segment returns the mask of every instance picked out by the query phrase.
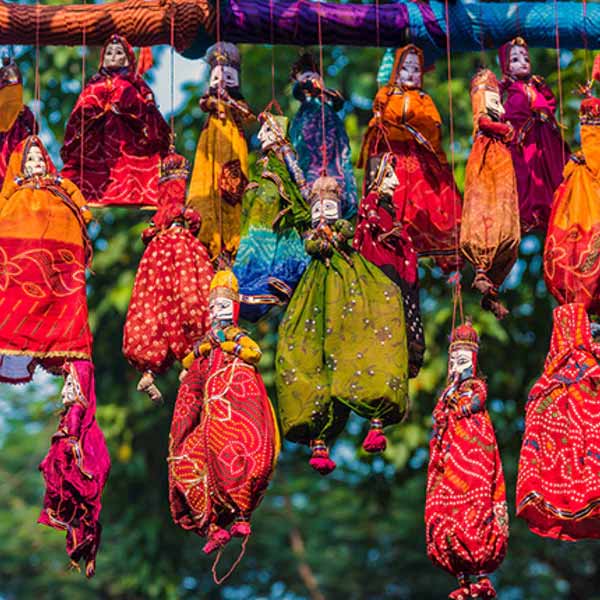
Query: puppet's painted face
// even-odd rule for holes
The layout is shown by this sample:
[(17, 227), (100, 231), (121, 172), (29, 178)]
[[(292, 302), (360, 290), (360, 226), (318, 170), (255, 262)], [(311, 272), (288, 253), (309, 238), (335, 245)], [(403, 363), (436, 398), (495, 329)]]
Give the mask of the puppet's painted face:
[(485, 108), (487, 113), (492, 119), (496, 120), (500, 120), (503, 115), (505, 114), (505, 110), (501, 102), (500, 96), (497, 91), (485, 90), (484, 95)]
[(468, 370), (473, 371), (473, 356), (471, 351), (460, 347), (449, 354), (448, 371), (450, 377), (460, 376)]
[(326, 222), (332, 223), (340, 218), (339, 211), (339, 203), (332, 199), (324, 199), (322, 200), (318, 200), (311, 206), (311, 221), (313, 226), (318, 225), (322, 219)]
[(129, 58), (122, 44), (118, 43), (111, 43), (106, 46), (104, 56), (103, 67), (108, 69), (113, 70), (129, 66)]
[(322, 82), (320, 74), (314, 71), (304, 71), (296, 75), (296, 80), (301, 83), (311, 80), (319, 84), (323, 83)]
[(277, 144), (279, 139), (278, 133), (268, 121), (265, 121), (261, 127), (258, 133), (258, 139), (261, 145), (261, 149), (265, 150), (272, 146)]
[(43, 154), (40, 148), (34, 145), (29, 149), (24, 166), (25, 175), (29, 177), (36, 176), (42, 176), (46, 174), (46, 165)]
[(78, 394), (78, 390), (77, 385), (74, 379), (70, 373), (66, 377), (61, 393), (61, 398), (62, 402), (65, 406), (74, 404), (77, 400)]
[(410, 52), (403, 60), (401, 67), (398, 74), (397, 82), (405, 88), (414, 89), (422, 88), (422, 71), (419, 59), (416, 53)]
[(211, 70), (209, 82), (209, 88), (215, 88), (220, 87), (221, 89), (228, 88), (234, 88), (239, 87), (239, 76), (238, 72), (234, 67), (226, 65), (217, 65)]
[(209, 302), (209, 309), (212, 322), (221, 321), (233, 321), (234, 311), (234, 304), (233, 299), (219, 296), (211, 299)]
[(399, 183), (399, 181), (392, 165), (388, 164), (385, 168), (380, 185), (378, 191), (381, 196), (392, 196), (395, 190)]
[(518, 79), (523, 79), (529, 77), (531, 73), (531, 67), (528, 49), (523, 46), (518, 45), (514, 45), (510, 50), (508, 71), (510, 75)]

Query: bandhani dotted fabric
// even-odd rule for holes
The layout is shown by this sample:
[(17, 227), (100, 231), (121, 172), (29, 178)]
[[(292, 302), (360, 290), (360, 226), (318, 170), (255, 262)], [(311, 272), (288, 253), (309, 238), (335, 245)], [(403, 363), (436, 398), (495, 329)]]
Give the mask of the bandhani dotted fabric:
[[(224, 546), (232, 536), (247, 539), (251, 532), (250, 521), (253, 512), (262, 500), (273, 473), (280, 447), (279, 436), (275, 416), (260, 375), (255, 366), (262, 356), (259, 347), (235, 324), (237, 317), (234, 312), (234, 320), (224, 326), (215, 322), (209, 333), (195, 346), (192, 363), (181, 384), (174, 410), (169, 440), (169, 494), (171, 513), (175, 523), (208, 539), (203, 551), (210, 553)], [(219, 271), (211, 283), (211, 298), (216, 283), (234, 279), (227, 271)], [(235, 281), (235, 296), (239, 292)]]
[(596, 313), (600, 311), (600, 114), (600, 100), (596, 98), (586, 98), (581, 105), (580, 113), (582, 150), (570, 158), (564, 170), (564, 180), (555, 193), (544, 251), (544, 276), (548, 289), (559, 303), (582, 303), (589, 312)]
[(396, 157), (396, 173), (400, 183), (393, 198), (396, 209), (396, 220), (404, 223), (419, 256), (432, 256), (443, 270), (450, 271), (458, 265), (456, 249), (461, 217), (462, 200), (456, 186), (441, 143), (441, 118), (430, 96), (420, 89), (403, 89), (396, 81), (403, 62), (410, 53), (416, 53), (423, 71), (423, 52), (415, 46), (409, 45), (397, 50), (395, 63), (389, 83), (378, 91), (373, 104), (374, 116), (371, 120), (364, 138), (358, 165), (365, 168), (369, 157), (391, 151)]
[(464, 200), (460, 233), (460, 247), (463, 254), (476, 270), (473, 285), (482, 295), (482, 306), (490, 310), (500, 319), (508, 312), (498, 300), (498, 289), (510, 271), (516, 260), (520, 241), (520, 229), (517, 186), (511, 153), (507, 146), (514, 133), (512, 126), (501, 120), (492, 120), (486, 110), (485, 93), (499, 93), (498, 81), (492, 71), (485, 69), (475, 75), (471, 83), (471, 99), (473, 107), (474, 133), (474, 144), (466, 165)]
[(65, 386), (69, 386), (68, 392), (63, 391), (64, 407), (56, 433), (52, 437), (50, 449), (39, 467), (46, 484), (43, 506), (38, 522), (66, 532), (66, 549), (73, 567), (79, 568), (79, 562), (84, 561), (86, 577), (94, 576), (96, 555), (99, 547), (101, 535), (100, 517), (102, 492), (110, 470), (110, 459), (103, 434), (95, 418), (96, 406), (94, 367), (90, 361), (73, 361), (65, 364)]
[(368, 261), (378, 266), (401, 289), (408, 345), (409, 377), (416, 377), (423, 363), (425, 350), (425, 340), (420, 308), (418, 270), (418, 258), (411, 239), (405, 227), (395, 220), (395, 210), (390, 197), (381, 197), (377, 191), (378, 179), (382, 177), (388, 164), (395, 166), (395, 156), (391, 153), (385, 153), (378, 161), (374, 176), (373, 186), (360, 203), (353, 245)]
[(543, 373), (531, 390), (525, 410), (525, 427), (520, 455), (516, 497), (517, 515), (525, 519), (530, 529), (541, 536), (571, 541), (589, 538), (600, 538), (600, 435), (597, 430), (600, 417), (600, 346), (592, 340), (590, 323), (583, 304), (571, 303), (554, 308), (554, 324), (551, 342)]
[[(433, 412), (433, 425), (427, 483), (425, 515), (427, 554), (433, 563), (457, 577), (460, 587), (448, 596), (453, 600), (465, 600), (471, 598), (487, 599), (496, 597), (496, 593), (487, 575), (499, 567), (505, 555), (509, 532), (504, 475), (492, 423), (486, 408), (487, 389), (485, 383), (470, 370), (451, 377)], [(466, 324), (455, 329), (451, 346), (478, 339), (474, 330)]]
[(186, 181), (188, 171), (187, 160), (172, 152), (163, 162), (163, 175), (159, 184), (160, 204), (151, 226), (143, 232), (142, 236), (147, 246), (137, 271), (124, 329), (123, 352), (128, 361), (140, 372), (150, 371), (154, 374), (165, 373), (176, 359), (180, 361), (192, 350), (194, 342), (202, 337), (209, 328), (208, 296), (210, 283), (214, 274), (207, 250), (195, 236), (199, 228), (200, 218), (195, 211), (184, 206)]
[[(51, 371), (59, 370), (65, 359), (87, 359), (91, 358), (92, 338), (88, 323), (85, 270), (91, 258), (91, 247), (86, 228), (91, 215), (85, 208), (85, 201), (77, 187), (69, 180), (59, 177), (41, 141), (37, 137), (31, 136), (20, 142), (11, 157), (5, 181), (0, 196), (0, 382), (17, 383), (29, 381), (37, 363)], [(29, 177), (24, 174), (25, 160), (32, 146), (38, 147), (43, 155), (46, 167), (46, 175)]]
[[(156, 206), (158, 202), (158, 183), (161, 157), (168, 153), (170, 130), (155, 103), (152, 91), (136, 70), (136, 59), (132, 48), (123, 36), (114, 35), (109, 38), (102, 51), (99, 71), (87, 82), (67, 122), (61, 156), (64, 162), (63, 175), (73, 180), (80, 188), (91, 206), (121, 205), (126, 206)], [(121, 44), (127, 55), (129, 65), (115, 70), (103, 66), (106, 49), (109, 44)]]
[(534, 230), (546, 230), (554, 192), (561, 182), (563, 168), (570, 153), (568, 146), (563, 140), (555, 115), (557, 102), (551, 89), (540, 76), (534, 75), (524, 79), (516, 79), (509, 74), (510, 51), (516, 45), (528, 48), (523, 38), (516, 38), (502, 46), (499, 50), (500, 65), (504, 77), (500, 85), (502, 92), (505, 111), (505, 119), (510, 122), (515, 130), (515, 134), (510, 146), (517, 182), (521, 228), (523, 232)]
[[(188, 204), (202, 215), (202, 221), (199, 238), (208, 248), (211, 259), (215, 259), (222, 251), (233, 257), (237, 251), (240, 242), (241, 210), (242, 195), (248, 180), (248, 150), (243, 127), (254, 115), (240, 92), (240, 87), (219, 89), (215, 87), (209, 89), (200, 101), (200, 107), (207, 115), (197, 146), (188, 197)], [(226, 66), (239, 70), (239, 53), (234, 45), (226, 42), (219, 42), (208, 49), (206, 59), (211, 67)]]
[(7, 57), (3, 57), (0, 69), (0, 187), (3, 183), (10, 157), (19, 142), (35, 133), (36, 125), (34, 116), (30, 109), (23, 104), (23, 86), (21, 74), (13, 59)]

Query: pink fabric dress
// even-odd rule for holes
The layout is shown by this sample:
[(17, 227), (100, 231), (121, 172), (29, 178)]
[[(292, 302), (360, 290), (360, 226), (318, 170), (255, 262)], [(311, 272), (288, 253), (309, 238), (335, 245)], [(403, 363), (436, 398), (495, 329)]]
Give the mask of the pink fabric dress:
[(86, 576), (91, 577), (95, 571), (95, 560), (101, 538), (101, 526), (99, 522), (101, 507), (101, 495), (110, 470), (110, 459), (103, 434), (95, 418), (96, 406), (94, 371), (93, 362), (84, 360), (68, 363), (65, 368), (73, 383), (75, 391), (73, 402), (66, 404), (56, 433), (52, 436), (50, 449), (39, 467), (45, 480), (46, 488), (42, 509), (38, 522), (67, 532), (66, 549), (73, 565), (77, 568), (80, 560), (84, 559)]
[(504, 77), (500, 85), (502, 90), (505, 119), (511, 123), (515, 130), (515, 136), (510, 146), (517, 182), (521, 228), (524, 233), (533, 230), (546, 230), (554, 192), (561, 182), (564, 166), (570, 155), (569, 147), (564, 141), (555, 117), (557, 103), (552, 91), (542, 78), (534, 75), (525, 80), (518, 80), (511, 77), (508, 72), (508, 59), (515, 40), (500, 47), (500, 62)]

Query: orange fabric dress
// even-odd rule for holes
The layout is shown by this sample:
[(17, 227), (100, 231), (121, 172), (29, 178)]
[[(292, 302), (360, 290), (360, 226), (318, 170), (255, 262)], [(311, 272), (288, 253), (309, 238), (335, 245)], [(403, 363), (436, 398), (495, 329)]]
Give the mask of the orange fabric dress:
[(404, 59), (410, 51), (417, 55), (423, 68), (423, 52), (412, 44), (397, 51), (395, 64), (389, 83), (378, 91), (373, 104), (374, 115), (370, 122), (364, 139), (358, 166), (366, 167), (368, 157), (391, 151), (396, 157), (396, 173), (400, 182), (393, 196), (398, 220), (405, 223), (419, 256), (433, 256), (440, 267), (447, 271), (455, 268), (459, 235), (462, 202), (441, 144), (441, 117), (431, 97), (420, 89), (404, 89), (395, 82)]
[(564, 169), (564, 178), (554, 197), (544, 252), (544, 277), (549, 290), (560, 303), (582, 303), (589, 312), (600, 314), (600, 99), (590, 98), (583, 101), (580, 112), (582, 151), (571, 157)]
[(482, 304), (500, 316), (495, 309), (497, 288), (501, 285), (516, 261), (520, 240), (520, 229), (517, 184), (511, 153), (506, 144), (513, 132), (509, 124), (490, 120), (485, 105), (485, 91), (499, 92), (496, 77), (490, 70), (483, 70), (473, 78), (471, 93), (474, 123), (474, 144), (466, 166), (465, 188), (460, 237), (460, 244), (463, 255), (474, 266), (476, 273), (474, 287), (484, 294)]
[[(59, 177), (53, 164), (38, 138), (31, 136), (20, 142), (11, 156), (0, 198), (0, 381), (19, 383), (30, 379), (37, 363), (52, 371), (61, 366), (65, 359), (91, 359), (92, 338), (89, 327), (85, 283), (85, 270), (91, 256), (91, 247), (85, 226), (92, 216), (85, 208), (85, 201), (80, 191), (71, 181)], [(46, 175), (31, 177), (24, 176), (24, 164), (31, 145), (37, 145), (42, 151), (46, 164)]]

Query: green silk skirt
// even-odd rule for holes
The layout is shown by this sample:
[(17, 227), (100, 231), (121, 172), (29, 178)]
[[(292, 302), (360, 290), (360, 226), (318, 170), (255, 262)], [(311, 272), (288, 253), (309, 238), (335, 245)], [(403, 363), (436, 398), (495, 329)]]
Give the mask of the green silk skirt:
[(280, 326), (276, 362), (276, 383), (278, 395), (278, 408), (284, 435), (290, 441), (307, 444), (316, 439), (331, 440), (344, 428), (351, 409), (365, 419), (380, 418), (384, 426), (399, 423), (404, 417), (408, 402), (408, 370), (407, 343), (401, 291), (381, 270), (356, 253), (351, 254), (352, 265), (335, 251), (328, 267), (322, 260), (314, 258), (306, 269), (290, 302)]

